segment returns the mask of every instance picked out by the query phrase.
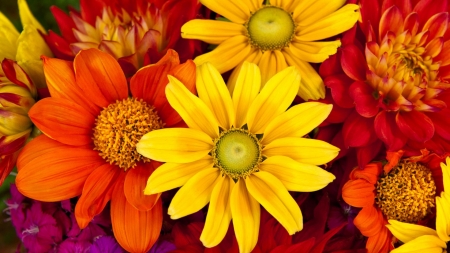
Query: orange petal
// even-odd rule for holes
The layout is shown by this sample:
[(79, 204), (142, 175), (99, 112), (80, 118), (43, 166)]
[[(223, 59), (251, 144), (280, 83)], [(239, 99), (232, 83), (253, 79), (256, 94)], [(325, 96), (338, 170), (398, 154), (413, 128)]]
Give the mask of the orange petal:
[(351, 172), (349, 177), (354, 180), (357, 179), (363, 179), (367, 180), (371, 184), (375, 185), (378, 180), (380, 173), (381, 175), (382, 169), (382, 164), (380, 163), (371, 163), (367, 165), (362, 170), (358, 167), (356, 168)]
[(20, 154), (17, 161), (18, 173), (16, 180), (16, 184), (19, 191), (27, 197), (42, 201), (51, 202), (64, 200), (81, 195), (84, 183), (93, 170), (106, 162), (99, 156), (97, 151), (65, 145), (49, 138), (44, 135), (40, 135), (26, 145)]
[(138, 163), (135, 168), (129, 170), (127, 173), (124, 184), (124, 193), (128, 202), (134, 207), (141, 211), (147, 211), (151, 209), (156, 203), (159, 198), (160, 194), (144, 195), (144, 190), (146, 186), (148, 179), (153, 172), (161, 163), (155, 161), (151, 161), (151, 163)]
[(389, 248), (391, 243), (391, 234), (388, 229), (384, 226), (383, 226), (379, 232), (373, 236), (369, 237), (366, 243), (366, 248), (368, 252), (379, 253), (385, 253), (389, 252)]
[(111, 218), (114, 235), (118, 242), (126, 251), (136, 253), (146, 252), (151, 248), (158, 238), (162, 227), (162, 204), (161, 200), (158, 200), (155, 206), (149, 211), (139, 211), (128, 203), (124, 194), (124, 185), (123, 181), (118, 181), (114, 190), (111, 201)]
[(51, 138), (68, 145), (78, 146), (87, 145), (92, 143), (92, 128), (94, 127), (95, 119), (92, 115), (81, 106), (69, 100), (61, 98), (44, 98), (34, 105), (29, 112), (29, 115), (35, 125), (44, 133)]
[(369, 206), (373, 205), (375, 196), (374, 192), (375, 188), (373, 184), (369, 183), (363, 179), (357, 179), (355, 180), (350, 180), (346, 182), (342, 189), (342, 197), (346, 203), (352, 206), (357, 207), (362, 207)]
[(82, 194), (77, 203), (75, 209), (75, 217), (80, 228), (83, 229), (88, 225), (91, 220), (103, 210), (107, 203), (111, 198), (112, 192), (115, 186), (116, 182), (121, 180), (119, 178), (125, 176), (125, 172), (117, 166), (106, 163), (93, 171), (86, 180), (83, 189)]
[(100, 112), (100, 108), (98, 107), (84, 95), (81, 89), (76, 82), (72, 62), (58, 59), (54, 58), (50, 58), (42, 56), (44, 72), (49, 91), (52, 97), (57, 98), (63, 98), (68, 99), (82, 106), (89, 111), (92, 115), (96, 115)]
[(388, 162), (389, 163), (385, 164), (384, 168), (383, 168), (385, 173), (389, 173), (393, 167), (395, 167), (398, 163), (403, 155), (404, 151), (402, 150), (401, 150), (394, 152), (388, 151), (386, 157), (386, 158)]
[(385, 228), (384, 224), (385, 224), (384, 220), (383, 215), (380, 210), (379, 210), (372, 205), (373, 206), (367, 206), (362, 209), (355, 218), (354, 221), (355, 226), (358, 228), (363, 235), (369, 237), (374, 236), (381, 231), (382, 228)]
[(90, 100), (100, 107), (106, 107), (117, 100), (122, 100), (128, 97), (128, 88), (125, 76), (119, 64), (112, 56), (97, 49), (89, 49), (80, 51), (75, 58), (74, 62), (74, 66), (76, 81), (80, 88), (84, 91), (84, 95)]

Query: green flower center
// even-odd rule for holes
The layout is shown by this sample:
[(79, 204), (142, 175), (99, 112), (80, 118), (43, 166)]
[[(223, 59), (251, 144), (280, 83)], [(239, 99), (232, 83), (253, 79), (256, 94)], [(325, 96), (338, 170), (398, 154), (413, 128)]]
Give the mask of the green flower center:
[(247, 29), (249, 40), (253, 46), (262, 50), (279, 50), (289, 45), (294, 36), (295, 28), (295, 24), (291, 14), (280, 8), (268, 5), (253, 13), (248, 21), (245, 25)]
[(219, 168), (221, 172), (231, 177), (235, 180), (239, 179), (241, 177), (245, 177), (258, 170), (259, 165), (262, 161), (262, 152), (261, 154), (262, 147), (257, 137), (244, 129), (232, 128), (232, 129), (222, 132), (219, 137), (214, 140), (214, 146), (212, 152), (212, 156), (214, 160), (215, 167)]

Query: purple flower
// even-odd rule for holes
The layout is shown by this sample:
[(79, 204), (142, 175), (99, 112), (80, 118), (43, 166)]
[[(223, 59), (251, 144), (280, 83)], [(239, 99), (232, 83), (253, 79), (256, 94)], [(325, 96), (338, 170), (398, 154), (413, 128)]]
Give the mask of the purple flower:
[(90, 252), (91, 243), (87, 241), (83, 240), (71, 239), (67, 239), (58, 246), (58, 253), (86, 253)]
[(167, 253), (173, 250), (176, 250), (176, 248), (175, 244), (165, 240), (158, 240), (157, 243), (155, 243), (148, 253)]
[(90, 253), (123, 253), (125, 252), (120, 246), (115, 239), (111, 236), (101, 236), (95, 240), (90, 249)]

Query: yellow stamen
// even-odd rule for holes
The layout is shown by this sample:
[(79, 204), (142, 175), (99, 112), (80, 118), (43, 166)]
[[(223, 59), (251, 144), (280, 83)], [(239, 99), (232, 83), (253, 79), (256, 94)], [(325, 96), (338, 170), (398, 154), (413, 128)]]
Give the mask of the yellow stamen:
[(163, 124), (153, 107), (141, 100), (137, 100), (134, 98), (128, 98), (110, 105), (102, 110), (95, 123), (93, 138), (95, 148), (93, 150), (98, 150), (101, 157), (111, 164), (115, 164), (126, 170), (135, 166), (138, 161), (147, 162), (151, 160), (142, 156), (136, 151), (136, 145), (143, 135), (153, 130), (162, 128)]
[(421, 164), (401, 161), (391, 172), (381, 177), (377, 183), (377, 190), (376, 203), (387, 217), (387, 219), (392, 219), (403, 222), (414, 223), (422, 219), (428, 214), (435, 205), (435, 200), (436, 186), (430, 170)]

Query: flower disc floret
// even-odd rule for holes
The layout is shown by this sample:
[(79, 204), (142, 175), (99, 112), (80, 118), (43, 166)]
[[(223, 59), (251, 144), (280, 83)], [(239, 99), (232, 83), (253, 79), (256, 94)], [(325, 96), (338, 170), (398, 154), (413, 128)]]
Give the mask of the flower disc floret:
[(232, 129), (222, 132), (219, 137), (214, 140), (214, 146), (212, 152), (215, 167), (219, 168), (221, 172), (229, 176), (235, 180), (249, 175), (258, 170), (259, 165), (262, 161), (262, 146), (256, 136), (244, 129), (232, 128)]
[(281, 8), (268, 5), (269, 6), (264, 6), (253, 14), (245, 25), (247, 29), (249, 41), (254, 47), (263, 50), (261, 51), (272, 50), (279, 50), (285, 47), (287, 47), (294, 37), (295, 25), (292, 15)]
[(428, 214), (435, 205), (435, 200), (436, 186), (430, 170), (422, 164), (402, 161), (386, 175), (380, 178), (377, 183), (377, 188), (376, 203), (388, 219), (394, 219), (402, 222), (415, 223), (422, 219)]
[(151, 160), (142, 156), (136, 151), (136, 145), (143, 135), (153, 130), (162, 128), (163, 124), (153, 107), (142, 100), (138, 100), (135, 98), (127, 98), (127, 99), (111, 104), (106, 108), (102, 110), (95, 123), (93, 138), (95, 149), (99, 151), (99, 155), (108, 162), (126, 170), (135, 166), (138, 161), (147, 162)]

